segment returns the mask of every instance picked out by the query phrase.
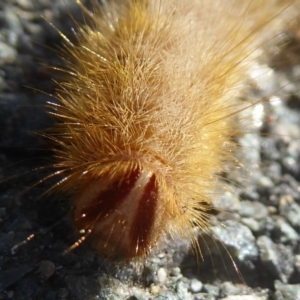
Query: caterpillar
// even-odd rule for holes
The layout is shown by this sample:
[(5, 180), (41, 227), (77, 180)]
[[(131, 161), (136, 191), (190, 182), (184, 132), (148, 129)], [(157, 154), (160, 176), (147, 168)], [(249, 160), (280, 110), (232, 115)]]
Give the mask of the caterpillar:
[(237, 116), (245, 110), (245, 103), (239, 100), (247, 91), (246, 81), (255, 70), (268, 41), (272, 42), (290, 23), (297, 15), (298, 1), (292, 1), (223, 1), (163, 1), (130, 0), (121, 2), (113, 1), (96, 4), (90, 11), (77, 0), (87, 19), (86, 24), (76, 26), (76, 41), (72, 41), (64, 34), (59, 32), (64, 44), (59, 51), (65, 66), (56, 69), (63, 73), (54, 96), (58, 101), (48, 101), (48, 111), (59, 121), (51, 133), (43, 133), (52, 143), (55, 162), (52, 167), (56, 170), (48, 177), (60, 179), (50, 188), (70, 198), (74, 208), (72, 214), (77, 227), (101, 255), (116, 260), (144, 259), (158, 245), (167, 233), (174, 238), (190, 241), (201, 254), (196, 227), (208, 233), (214, 199), (222, 188), (221, 174), (227, 171), (228, 165), (234, 165), (236, 160), (235, 153), (239, 149), (234, 139), (246, 132)]

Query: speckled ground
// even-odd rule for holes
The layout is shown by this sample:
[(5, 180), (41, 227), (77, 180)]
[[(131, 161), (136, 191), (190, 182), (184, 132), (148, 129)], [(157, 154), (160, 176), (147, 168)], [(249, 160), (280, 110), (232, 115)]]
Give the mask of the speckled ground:
[[(297, 59), (297, 51), (289, 49), (283, 50), (272, 59), (269, 65), (278, 67), (278, 72), (273, 72), (268, 68), (261, 68), (262, 74), (246, 97), (248, 102), (272, 95), (270, 104), (258, 104), (249, 111), (246, 120), (254, 119), (254, 125), (247, 129), (252, 133), (240, 139), (239, 143), (244, 146), (238, 155), (244, 169), (229, 168), (226, 177), (232, 184), (214, 204), (225, 211), (212, 218), (212, 228), (215, 238), (200, 232), (199, 237), (204, 261), (198, 261), (186, 242), (178, 240), (172, 242), (166, 237), (159, 249), (148, 258), (143, 269), (133, 265), (125, 266), (106, 263), (85, 244), (67, 255), (62, 254), (78, 237), (72, 226), (68, 201), (59, 195), (40, 197), (51, 185), (51, 180), (31, 187), (50, 172), (41, 166), (51, 163), (51, 153), (44, 141), (36, 132), (51, 126), (52, 120), (45, 112), (45, 103), (53, 99), (40, 91), (51, 93), (55, 90), (51, 78), (56, 76), (45, 65), (59, 64), (59, 59), (52, 49), (57, 47), (61, 42), (58, 32), (42, 19), (42, 15), (70, 37), (73, 25), (70, 14), (80, 21), (81, 15), (73, 0), (8, 0), (0, 2), (0, 182), (0, 285), (0, 299), (16, 299), (20, 300), (39, 299), (52, 300), (61, 299), (140, 299), (172, 300), (177, 299), (286, 300), (300, 299), (300, 182), (299, 156), (300, 152), (300, 84), (296, 79), (300, 74), (299, 67), (294, 63)], [(34, 233), (36, 237), (12, 253), (12, 247), (25, 239)], [(279, 65), (280, 57), (284, 57), (286, 62)]]

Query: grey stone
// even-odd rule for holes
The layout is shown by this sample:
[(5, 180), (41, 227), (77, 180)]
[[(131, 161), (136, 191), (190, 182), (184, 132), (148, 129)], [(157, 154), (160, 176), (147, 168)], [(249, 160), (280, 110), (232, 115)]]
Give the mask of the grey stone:
[(258, 255), (258, 251), (255, 243), (255, 239), (249, 228), (235, 221), (228, 220), (224, 222), (224, 226), (216, 226), (211, 228), (215, 236), (239, 261), (243, 261), (249, 259), (255, 259)]
[(231, 296), (230, 296), (220, 299), (221, 300), (267, 300), (267, 297), (254, 295), (233, 295)]
[(258, 232), (260, 228), (260, 223), (256, 220), (252, 218), (242, 218), (241, 221), (241, 223), (245, 225), (253, 232)]
[(275, 230), (276, 230), (278, 235), (279, 235), (280, 242), (285, 243), (295, 244), (299, 241), (300, 237), (298, 233), (286, 222), (281, 218), (277, 218), (275, 225), (276, 224)]
[(293, 270), (293, 262), (290, 251), (282, 245), (275, 245), (269, 237), (265, 236), (260, 236), (257, 240), (257, 244), (259, 248), (260, 258), (265, 267), (266, 267), (273, 276), (273, 277), (281, 280), (286, 283)]
[(233, 284), (232, 282), (223, 282), (221, 286), (220, 296), (223, 297), (231, 295), (237, 295), (241, 293), (241, 289)]
[(217, 286), (210, 284), (205, 284), (203, 290), (209, 294), (215, 297), (218, 297), (220, 292), (220, 288)]
[(255, 201), (242, 201), (240, 204), (240, 215), (243, 217), (252, 218), (256, 220), (261, 220), (265, 219), (268, 215), (268, 210), (266, 206), (259, 202)]
[(29, 264), (25, 264), (18, 267), (7, 270), (0, 273), (0, 290), (1, 290), (5, 289), (19, 281), (19, 280), (31, 271), (33, 270), (33, 266), (27, 265)]
[(284, 284), (281, 282), (277, 280), (275, 282), (275, 289), (274, 300), (296, 300), (300, 299), (300, 284)]
[(16, 59), (17, 55), (17, 51), (12, 47), (8, 45), (3, 43), (4, 42), (0, 42), (0, 65), (2, 65), (14, 62)]
[(196, 279), (192, 279), (190, 283), (190, 291), (193, 293), (199, 293), (202, 289), (203, 285), (202, 282)]
[(168, 292), (164, 292), (159, 295), (158, 295), (154, 297), (153, 296), (153, 300), (179, 300), (179, 298), (175, 295), (173, 293), (166, 291)]
[(282, 216), (286, 218), (286, 219), (293, 227), (300, 228), (300, 206), (296, 203), (295, 203), (293, 198), (291, 196), (287, 195), (283, 196), (282, 196), (280, 200), (280, 204), (279, 209)]

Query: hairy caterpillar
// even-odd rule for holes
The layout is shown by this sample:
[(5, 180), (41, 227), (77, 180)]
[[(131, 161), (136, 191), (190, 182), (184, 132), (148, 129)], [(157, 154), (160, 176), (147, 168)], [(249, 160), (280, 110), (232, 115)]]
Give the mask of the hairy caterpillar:
[[(57, 133), (48, 136), (54, 141), (57, 161), (54, 166), (63, 179), (53, 187), (71, 194), (74, 202), (76, 223), (89, 234), (99, 252), (111, 258), (128, 259), (145, 255), (156, 245), (164, 231), (191, 240), (197, 245), (197, 239), (192, 230), (193, 226), (207, 227), (212, 198), (216, 194), (218, 174), (224, 171), (225, 164), (234, 160), (235, 143), (231, 139), (244, 132), (233, 116), (245, 108), (237, 99), (244, 92), (243, 83), (260, 55), (259, 51), (265, 40), (281, 32), (294, 10), (292, 4), (279, 6), (273, 1), (267, 5), (258, 1), (247, 3), (215, 1), (183, 1), (179, 2), (141, 1), (126, 1), (121, 4), (112, 3), (103, 8), (95, 7), (91, 26), (77, 27), (78, 44), (71, 42), (64, 36), (65, 46), (62, 55), (66, 61), (65, 78), (61, 80), (58, 94), (59, 104), (52, 103), (52, 111), (62, 122), (57, 127)], [(115, 205), (101, 201), (94, 203), (94, 198), (103, 194), (105, 199), (114, 197), (115, 190), (117, 199)], [(126, 193), (137, 193), (139, 198), (135, 200), (136, 209), (131, 211), (132, 200), (124, 199)], [(149, 199), (142, 196), (145, 191), (149, 192)], [(144, 218), (150, 210), (148, 218)]]
[[(66, 63), (66, 78), (60, 83), (57, 95), (59, 104), (52, 104), (52, 113), (61, 121), (57, 127), (57, 134), (49, 137), (53, 141), (57, 163), (55, 167), (64, 178), (56, 184), (57, 188), (71, 193), (74, 200), (75, 210), (75, 220), (79, 229), (90, 233), (99, 252), (111, 258), (129, 259), (146, 255), (158, 241), (163, 232), (170, 232), (197, 242), (191, 231), (195, 224), (202, 228), (206, 227), (210, 215), (205, 212), (211, 208), (211, 197), (216, 185), (216, 174), (222, 172), (224, 163), (232, 160), (233, 137), (240, 131), (230, 117), (242, 109), (234, 99), (240, 95), (242, 84), (253, 61), (257, 60), (257, 49), (261, 42), (254, 33), (259, 29), (263, 37), (266, 21), (271, 23), (275, 15), (269, 5), (260, 4), (258, 13), (265, 17), (253, 19), (258, 12), (257, 3), (229, 3), (230, 10), (225, 9), (223, 2), (189, 1), (174, 2), (148, 1), (126, 1), (117, 5), (113, 2), (102, 8), (95, 8), (91, 26), (78, 28), (78, 46), (65, 38), (66, 47), (62, 52)], [(237, 26), (238, 20), (243, 20), (242, 26)]]

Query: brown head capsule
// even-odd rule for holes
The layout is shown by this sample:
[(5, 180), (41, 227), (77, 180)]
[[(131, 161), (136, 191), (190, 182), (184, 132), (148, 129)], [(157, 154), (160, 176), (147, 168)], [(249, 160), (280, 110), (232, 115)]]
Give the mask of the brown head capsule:
[(111, 258), (126, 259), (145, 255), (157, 241), (163, 229), (165, 208), (164, 208), (155, 174), (150, 171), (142, 170), (137, 167), (132, 169), (128, 169), (125, 174), (117, 174), (116, 178), (108, 179), (104, 177), (94, 180), (81, 191), (76, 199), (75, 219), (78, 227), (86, 230), (91, 228), (95, 247), (102, 253)]

